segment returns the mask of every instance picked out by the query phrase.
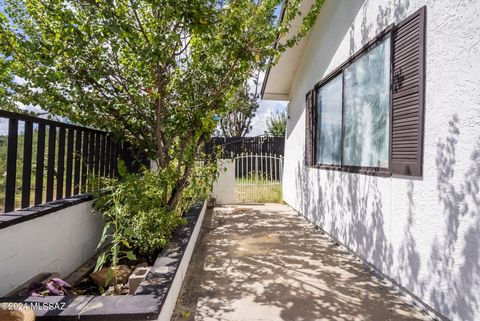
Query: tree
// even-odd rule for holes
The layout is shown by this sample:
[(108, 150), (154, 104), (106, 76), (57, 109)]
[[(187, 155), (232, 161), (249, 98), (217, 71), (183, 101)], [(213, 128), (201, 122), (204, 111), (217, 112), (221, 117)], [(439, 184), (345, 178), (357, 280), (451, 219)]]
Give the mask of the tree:
[(267, 133), (272, 136), (279, 137), (285, 136), (286, 128), (286, 122), (287, 118), (285, 112), (278, 112), (274, 113), (271, 113), (266, 122), (267, 126)]
[(175, 211), (190, 181), (198, 179), (195, 167), (198, 148), (212, 135), (217, 124), (212, 116), (226, 114), (231, 107), (227, 103), (254, 70), (260, 70), (275, 62), (282, 51), (298, 42), (313, 24), (323, 1), (316, 0), (304, 20), (299, 32), (284, 42), (277, 41), (289, 32), (291, 23), (299, 13), (301, 0), (287, 0), (282, 22), (276, 23), (275, 9), (281, 0), (238, 0), (226, 1), (222, 4), (212, 0), (119, 0), (114, 2), (89, 0), (80, 1), (64, 0), (4, 0), (4, 14), (0, 13), (0, 63), (8, 67), (0, 75), (0, 92), (14, 105), (18, 103), (38, 106), (52, 113), (82, 124), (93, 126), (113, 132), (119, 141), (126, 141), (140, 149), (156, 162), (164, 180), (161, 187), (164, 207)]
[(251, 129), (251, 122), (259, 106), (257, 101), (258, 97), (255, 93), (251, 93), (248, 84), (244, 84), (243, 86), (239, 87), (235, 93), (226, 103), (228, 112), (227, 111), (221, 120), (219, 125), (220, 129), (219, 133), (225, 137), (244, 137)]

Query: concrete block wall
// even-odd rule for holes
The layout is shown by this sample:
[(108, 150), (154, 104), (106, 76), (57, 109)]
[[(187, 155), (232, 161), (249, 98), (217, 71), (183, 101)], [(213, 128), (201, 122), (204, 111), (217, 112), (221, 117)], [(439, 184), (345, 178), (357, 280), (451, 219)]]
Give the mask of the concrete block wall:
[(65, 277), (94, 255), (103, 227), (103, 220), (100, 214), (92, 212), (92, 200), (68, 207), (52, 213), (11, 226), (0, 230), (0, 295), (4, 295), (37, 274), (43, 272), (56, 272)]

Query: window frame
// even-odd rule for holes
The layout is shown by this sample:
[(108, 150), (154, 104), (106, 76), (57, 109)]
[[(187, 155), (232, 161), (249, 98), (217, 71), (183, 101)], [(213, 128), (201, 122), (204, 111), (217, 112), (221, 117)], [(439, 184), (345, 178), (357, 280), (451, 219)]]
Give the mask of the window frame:
[[(341, 165), (335, 164), (328, 164), (316, 163), (317, 157), (317, 134), (317, 130), (314, 131), (313, 136), (312, 151), (315, 164), (308, 166), (314, 168), (332, 170), (353, 173), (357, 173), (377, 176), (388, 177), (392, 176), (392, 170), (390, 169), (392, 141), (392, 103), (393, 95), (392, 91), (393, 77), (393, 49), (394, 45), (393, 40), (393, 34), (394, 24), (391, 24), (355, 53), (346, 61), (314, 85), (313, 92), (313, 102), (315, 127), (320, 125), (318, 122), (319, 112), (317, 99), (320, 88), (341, 74), (342, 80), (342, 133), (341, 140), (342, 146)], [(388, 136), (389, 144), (388, 149), (389, 167), (377, 167), (363, 166), (343, 165), (343, 159), (344, 123), (344, 91), (345, 87), (344, 74), (345, 69), (376, 47), (389, 37), (390, 45), (390, 71), (389, 94), (389, 121)]]

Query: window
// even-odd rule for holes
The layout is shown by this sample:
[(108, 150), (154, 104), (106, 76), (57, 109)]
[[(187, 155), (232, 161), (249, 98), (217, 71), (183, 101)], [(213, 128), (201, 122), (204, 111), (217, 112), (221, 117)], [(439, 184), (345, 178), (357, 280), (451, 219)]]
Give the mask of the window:
[(316, 92), (317, 96), (316, 101), (317, 116), (316, 123), (316, 163), (323, 165), (342, 165), (347, 166), (387, 168), (389, 156), (389, 125), (390, 103), (390, 37), (387, 37), (369, 51), (347, 66), (336, 76), (319, 87)]
[(317, 92), (317, 113), (318, 117), (317, 122), (317, 137), (318, 137), (316, 146), (317, 154), (317, 163), (330, 164), (341, 164), (342, 145), (342, 118), (338, 116), (342, 114), (342, 76), (338, 75), (333, 79), (320, 88)]
[(346, 68), (343, 73), (344, 79), (343, 125), (344, 130), (343, 145), (343, 164), (350, 166), (377, 167), (388, 167), (389, 136), (390, 84), (390, 38), (388, 37), (377, 46), (361, 57)]
[(426, 9), (423, 7), (397, 25), (389, 27), (347, 61), (339, 67), (307, 93), (305, 157), (305, 165), (346, 171), (351, 171), (379, 175), (387, 175), (396, 174), (418, 176), (422, 176), (425, 63), (425, 21)]

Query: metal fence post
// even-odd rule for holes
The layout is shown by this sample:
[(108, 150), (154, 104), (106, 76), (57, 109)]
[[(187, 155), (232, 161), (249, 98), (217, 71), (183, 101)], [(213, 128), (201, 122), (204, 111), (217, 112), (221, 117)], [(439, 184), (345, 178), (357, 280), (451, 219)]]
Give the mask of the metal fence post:
[(255, 154), (255, 184), (258, 185), (258, 154)]

